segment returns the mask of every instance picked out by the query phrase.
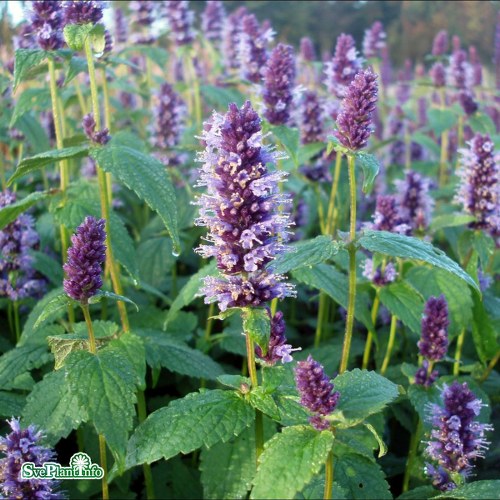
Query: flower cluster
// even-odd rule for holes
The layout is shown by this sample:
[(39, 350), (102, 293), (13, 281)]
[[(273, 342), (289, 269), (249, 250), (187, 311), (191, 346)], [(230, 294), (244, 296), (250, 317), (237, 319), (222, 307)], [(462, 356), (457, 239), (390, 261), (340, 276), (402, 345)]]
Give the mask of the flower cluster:
[(279, 171), (270, 173), (265, 164), (276, 161), (277, 155), (263, 146), (260, 119), (248, 100), (240, 109), (232, 102), (225, 116), (214, 113), (211, 122), (205, 126), (202, 138), (207, 148), (198, 158), (204, 163), (198, 185), (207, 186), (207, 193), (202, 195), (197, 203), (200, 207), (200, 216), (195, 223), (209, 228), (208, 240), (212, 245), (202, 245), (196, 250), (205, 258), (216, 257), (218, 267), (225, 275), (219, 278), (211, 277), (205, 278), (203, 292), (207, 303), (217, 301), (221, 310), (231, 307), (257, 306), (273, 299), (293, 295), (293, 287), (283, 282), (283, 276), (273, 273), (265, 267), (279, 253), (284, 251), (290, 223), (288, 214), (278, 212), (278, 206), (292, 203), (290, 197), (279, 192), (278, 183), (287, 175)]
[(25, 28), (25, 32), (32, 34), (39, 46), (45, 50), (56, 50), (62, 48), (64, 44), (62, 31), (63, 25), (63, 14), (60, 1), (42, 0), (37, 0), (32, 2), (29, 17), (30, 24)]
[(96, 131), (96, 123), (93, 114), (89, 113), (83, 117), (82, 124), (84, 132), (88, 139), (94, 143), (98, 144), (103, 145), (107, 144), (111, 138), (108, 128), (105, 128), (99, 131)]
[(85, 24), (89, 23), (96, 24), (103, 18), (103, 9), (104, 5), (102, 1), (96, 0), (69, 0), (64, 2), (64, 24)]
[(85, 218), (84, 222), (77, 228), (76, 233), (71, 237), (72, 245), (68, 250), (68, 258), (66, 263), (63, 267), (67, 276), (64, 280), (63, 286), (67, 295), (83, 304), (87, 304), (89, 298), (95, 295), (102, 286), (102, 266), (106, 259), (106, 249), (105, 242), (106, 238), (105, 223), (103, 219), (97, 220), (90, 216)]
[(121, 8), (113, 8), (114, 14), (114, 36), (117, 43), (121, 44), (127, 42), (128, 30), (127, 21), (124, 13)]
[(236, 69), (240, 67), (240, 63), (238, 55), (238, 48), (239, 44), (242, 20), (247, 14), (247, 10), (243, 5), (227, 17), (224, 23), (222, 33), (222, 43), (221, 47), (225, 66), (228, 69)]
[(363, 53), (364, 57), (368, 59), (375, 57), (380, 57), (381, 51), (386, 45), (386, 34), (384, 31), (382, 23), (380, 21), (376, 21), (369, 29), (365, 30), (363, 41)]
[(458, 89), (465, 89), (470, 87), (472, 82), (472, 70), (467, 60), (467, 53), (463, 50), (454, 51), (450, 59), (450, 64), (448, 70), (448, 83)]
[(314, 360), (310, 354), (306, 361), (298, 361), (295, 371), (296, 384), (301, 398), (299, 403), (315, 414), (308, 419), (312, 426), (318, 430), (324, 430), (329, 428), (330, 424), (324, 417), (330, 414), (334, 411), (340, 397), (340, 393), (334, 390), (334, 385), (326, 375), (323, 366)]
[(448, 34), (446, 30), (440, 30), (436, 35), (433, 40), (432, 53), (433, 56), (437, 57), (445, 55), (448, 49)]
[(323, 141), (324, 131), (324, 122), (323, 103), (315, 90), (306, 90), (302, 96), (302, 100), (299, 112), (300, 113), (299, 124), (301, 143), (306, 144)]
[(368, 225), (368, 228), (375, 230), (392, 232), (402, 234), (406, 234), (409, 232), (410, 228), (405, 219), (401, 215), (396, 196), (392, 195), (378, 195), (376, 201), (376, 206), (374, 216), (373, 215), (374, 222)]
[(341, 106), (341, 110), (337, 118), (337, 125), (338, 129), (333, 132), (335, 136), (343, 146), (352, 151), (357, 151), (365, 147), (372, 132), (372, 116), (376, 108), (378, 95), (377, 76), (370, 70), (366, 70), (358, 73), (350, 84), (347, 90)]
[(266, 108), (264, 115), (267, 120), (272, 124), (277, 125), (287, 123), (290, 117), (290, 109), (292, 104), (296, 70), (295, 65), (295, 59), (293, 47), (279, 43), (272, 51), (263, 73), (264, 84), (263, 91), (263, 99)]
[(436, 370), (431, 370), (431, 366), (430, 362), (425, 358), (422, 362), (422, 366), (418, 368), (415, 374), (415, 384), (423, 386), (427, 388), (433, 385), (440, 373)]
[(433, 427), (431, 438), (426, 449), (426, 455), (439, 464), (437, 469), (432, 465), (426, 465), (426, 473), (433, 478), (433, 483), (440, 489), (444, 491), (453, 489), (457, 486), (451, 478), (451, 474), (458, 473), (464, 478), (471, 474), (474, 459), (482, 458), (489, 445), (485, 438), (485, 432), (493, 430), (491, 425), (478, 422), (476, 418), (479, 414), (483, 404), (468, 387), (467, 383), (460, 383), (455, 381), (451, 386), (444, 386), (441, 392), (442, 406), (435, 404), (430, 404), (429, 420)]
[(152, 25), (154, 21), (155, 2), (150, 0), (133, 0), (129, 3), (129, 7), (133, 15), (131, 20), (135, 23), (142, 26), (148, 27)]
[[(7, 297), (13, 301), (31, 297), (40, 297), (44, 291), (46, 282), (38, 277), (33, 265), (33, 258), (29, 252), (39, 246), (39, 238), (37, 232), (33, 229), (34, 221), (30, 215), (22, 214), (15, 220), (0, 230), (0, 297)], [(8, 191), (0, 192), (0, 209), (15, 202), (16, 198), (15, 194)]]
[(177, 46), (187, 45), (194, 40), (195, 34), (193, 29), (194, 17), (194, 12), (189, 9), (188, 2), (187, 0), (167, 0), (163, 2), (164, 10), (164, 14), (167, 20), (169, 27), (171, 41)]
[(43, 447), (39, 443), (43, 436), (41, 432), (36, 430), (34, 426), (30, 426), (22, 430), (18, 419), (12, 419), (9, 423), (11, 431), (6, 437), (0, 437), (0, 454), (4, 454), (4, 458), (0, 458), (0, 497), (12, 499), (36, 499), (51, 500), (67, 498), (62, 492), (58, 491), (59, 482), (53, 479), (42, 478), (22, 479), (20, 475), (22, 465), (27, 462), (31, 462), (40, 467), (46, 462), (53, 462), (57, 456), (53, 450)]
[(390, 263), (386, 263), (385, 267), (379, 266), (374, 267), (373, 259), (366, 259), (364, 265), (363, 276), (370, 280), (374, 285), (379, 287), (387, 285), (395, 281), (397, 274), (394, 264)]
[(444, 87), (446, 84), (446, 69), (441, 62), (436, 62), (431, 68), (429, 72), (431, 78), (434, 86), (438, 88)]
[(225, 16), (225, 11), (222, 0), (208, 0), (205, 10), (203, 11), (201, 25), (205, 38), (213, 42), (219, 43), (222, 39), (223, 23)]
[(425, 304), (424, 315), (422, 321), (421, 339), (418, 343), (419, 350), (421, 355), (429, 360), (438, 361), (444, 358), (448, 349), (448, 328), (449, 324), (447, 300), (442, 294), (440, 297), (430, 297)]
[(311, 62), (315, 60), (316, 58), (315, 50), (314, 45), (312, 41), (309, 37), (302, 37), (300, 41), (300, 55), (303, 61)]

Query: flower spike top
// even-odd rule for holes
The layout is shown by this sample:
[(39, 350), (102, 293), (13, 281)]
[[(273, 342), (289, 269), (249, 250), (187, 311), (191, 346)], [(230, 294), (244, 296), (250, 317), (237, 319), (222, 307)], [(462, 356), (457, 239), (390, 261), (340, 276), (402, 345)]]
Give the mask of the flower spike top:
[(335, 136), (343, 146), (352, 151), (357, 151), (365, 147), (372, 132), (372, 116), (375, 110), (378, 97), (378, 93), (377, 76), (370, 70), (366, 70), (358, 73), (348, 87), (342, 104), (341, 110), (337, 118), (337, 123), (338, 129), (333, 132)]
[(446, 30), (441, 30), (435, 35), (433, 42), (432, 51), (432, 55), (437, 57), (445, 55), (448, 49), (448, 34)]
[(89, 23), (96, 24), (103, 18), (103, 12), (104, 2), (97, 0), (69, 0), (64, 2), (64, 12), (65, 24), (85, 24)]
[(201, 24), (203, 33), (207, 39), (218, 44), (219, 44), (222, 38), (223, 23), (225, 16), (225, 9), (222, 1), (218, 0), (208, 0), (204, 11), (203, 11)]
[(172, 42), (178, 47), (189, 44), (195, 40), (195, 32), (193, 28), (194, 20), (194, 12), (189, 9), (189, 2), (186, 0), (165, 0), (162, 4), (164, 15), (168, 23), (169, 29), (169, 36)]
[(109, 129), (105, 128), (100, 131), (95, 131), (96, 125), (95, 120), (93, 114), (89, 113), (83, 117), (82, 124), (85, 134), (90, 141), (97, 144), (104, 145), (108, 143), (111, 138), (109, 134)]
[(363, 53), (364, 57), (368, 59), (375, 57), (380, 57), (381, 51), (386, 45), (386, 34), (384, 31), (382, 23), (380, 21), (376, 21), (371, 27), (365, 31), (363, 42)]
[(438, 361), (444, 358), (448, 349), (448, 328), (449, 324), (448, 311), (448, 305), (445, 297), (442, 295), (439, 297), (430, 297), (427, 301), (425, 305), (424, 315), (422, 321), (421, 339), (418, 343), (419, 350), (421, 355), (431, 361)]
[(207, 187), (207, 193), (200, 196), (197, 203), (200, 207), (200, 217), (196, 220), (196, 224), (208, 227), (209, 233), (207, 240), (210, 244), (202, 244), (197, 250), (204, 258), (215, 257), (219, 268), (224, 276), (220, 278), (209, 277), (204, 280), (203, 294), (207, 303), (217, 301), (221, 310), (231, 307), (259, 306), (272, 299), (293, 295), (293, 287), (283, 282), (283, 276), (274, 274), (265, 266), (286, 249), (283, 243), (288, 240), (289, 214), (278, 212), (278, 206), (291, 204), (290, 197), (279, 192), (278, 184), (287, 175), (282, 172), (268, 172), (267, 163), (274, 161), (280, 156), (263, 145), (260, 119), (248, 100), (240, 109), (232, 102), (225, 116), (214, 112), (211, 121), (205, 124), (202, 138), (207, 148), (198, 157), (204, 163), (198, 185)]
[(102, 267), (106, 258), (106, 249), (105, 242), (106, 238), (105, 223), (103, 219), (97, 220), (89, 215), (85, 220), (77, 229), (75, 234), (71, 237), (72, 245), (68, 250), (68, 258), (66, 263), (63, 268), (67, 276), (63, 283), (64, 289), (68, 296), (80, 302), (84, 305), (88, 303), (88, 299), (96, 294), (102, 286)]
[(63, 25), (63, 14), (60, 1), (36, 0), (31, 3), (31, 10), (29, 14), (29, 19), (30, 23), (25, 28), (26, 34), (32, 34), (39, 46), (44, 50), (56, 50), (62, 48), (64, 44), (62, 31)]

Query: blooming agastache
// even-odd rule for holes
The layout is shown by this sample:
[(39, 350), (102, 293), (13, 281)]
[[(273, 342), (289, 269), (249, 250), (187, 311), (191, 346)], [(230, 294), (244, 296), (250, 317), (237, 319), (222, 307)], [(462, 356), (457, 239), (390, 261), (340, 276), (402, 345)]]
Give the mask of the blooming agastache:
[(152, 25), (154, 21), (154, 16), (155, 2), (150, 0), (134, 0), (129, 3), (129, 7), (132, 14), (131, 21), (139, 25), (143, 26), (148, 27)]
[(424, 315), (422, 321), (421, 339), (418, 343), (419, 351), (422, 356), (432, 361), (438, 361), (444, 358), (448, 349), (448, 332), (449, 320), (448, 305), (445, 297), (442, 295), (438, 297), (430, 297), (425, 304)]
[(293, 47), (279, 43), (272, 51), (263, 73), (264, 86), (263, 87), (263, 99), (265, 106), (264, 116), (271, 124), (276, 125), (285, 124), (289, 121), (293, 97), (293, 89), (295, 85), (296, 67)]
[(97, 0), (69, 0), (64, 2), (64, 24), (85, 24), (89, 23), (96, 24), (103, 18), (103, 12), (104, 2)]
[(317, 142), (321, 142), (324, 138), (324, 110), (323, 102), (314, 90), (306, 90), (302, 96), (302, 100), (299, 111), (299, 125), (301, 144), (307, 144)]
[(117, 43), (121, 44), (127, 41), (128, 30), (127, 21), (124, 13), (121, 8), (115, 8), (114, 11), (114, 36)]
[(363, 276), (369, 279), (374, 285), (379, 287), (387, 285), (395, 281), (398, 274), (393, 264), (388, 262), (385, 267), (379, 266), (374, 266), (373, 259), (366, 259), (364, 266), (363, 272)]
[(58, 1), (44, 0), (36, 0), (31, 3), (31, 10), (29, 14), (29, 24), (25, 27), (25, 32), (32, 34), (40, 48), (47, 50), (56, 50), (62, 48), (64, 44), (62, 29), (64, 24), (62, 6), (62, 2)]
[(225, 20), (222, 32), (222, 43), (221, 48), (225, 67), (228, 69), (236, 69), (240, 67), (240, 63), (238, 55), (238, 50), (242, 20), (247, 14), (247, 9), (242, 6), (228, 16)]
[(380, 57), (382, 48), (386, 46), (386, 34), (384, 31), (382, 23), (380, 21), (376, 21), (369, 29), (365, 30), (363, 41), (363, 54), (365, 58), (370, 59), (368, 58)]
[(194, 17), (194, 12), (189, 9), (189, 2), (185, 0), (167, 0), (163, 2), (163, 11), (169, 27), (169, 36), (172, 42), (177, 46), (182, 46), (190, 43), (195, 39), (195, 34), (193, 29)]
[(106, 238), (105, 223), (103, 219), (97, 220), (89, 215), (77, 229), (75, 234), (71, 237), (72, 245), (68, 250), (68, 258), (66, 263), (63, 267), (67, 276), (64, 280), (63, 286), (66, 293), (69, 297), (86, 305), (91, 297), (97, 294), (102, 285), (102, 266), (106, 259), (106, 249), (105, 242)]
[(225, 16), (225, 9), (222, 1), (218, 0), (208, 0), (204, 11), (203, 11), (201, 24), (203, 33), (204, 33), (206, 39), (217, 44), (221, 42), (222, 38), (223, 24)]
[(286, 250), (284, 243), (288, 240), (289, 214), (277, 211), (280, 205), (290, 205), (290, 197), (279, 192), (278, 184), (287, 175), (281, 171), (269, 172), (267, 164), (276, 160), (280, 156), (263, 145), (260, 119), (248, 100), (239, 110), (233, 102), (224, 116), (214, 112), (210, 123), (206, 123), (202, 138), (207, 147), (198, 157), (204, 163), (198, 185), (207, 187), (207, 193), (202, 195), (197, 203), (200, 207), (200, 216), (195, 223), (209, 228), (208, 245), (201, 245), (197, 250), (204, 258), (215, 257), (223, 277), (205, 277), (203, 291), (206, 303), (217, 301), (222, 312), (229, 307), (260, 306), (275, 298), (283, 298), (294, 294), (293, 287), (283, 282), (284, 276), (273, 273), (267, 266), (278, 254)]
[(448, 34), (446, 30), (440, 30), (436, 35), (433, 40), (432, 53), (433, 56), (437, 57), (445, 55), (448, 49)]
[(378, 195), (376, 201), (376, 208), (373, 216), (374, 222), (366, 224), (368, 228), (373, 230), (386, 231), (402, 234), (408, 234), (410, 230), (410, 227), (405, 219), (401, 216), (401, 212), (398, 205), (396, 196), (392, 195)]
[(450, 59), (450, 64), (448, 68), (448, 83), (458, 89), (464, 89), (469, 88), (472, 84), (472, 69), (467, 60), (467, 53), (463, 50), (454, 51)]
[(370, 70), (366, 70), (358, 73), (350, 84), (347, 90), (341, 106), (341, 110), (337, 117), (337, 129), (333, 133), (339, 141), (341, 145), (354, 152), (359, 150), (366, 146), (368, 140), (372, 132), (372, 116), (376, 108), (378, 96), (377, 76)]
[(433, 483), (440, 489), (444, 491), (454, 489), (457, 485), (453, 475), (459, 474), (462, 481), (469, 476), (477, 458), (483, 458), (489, 444), (485, 437), (486, 432), (494, 429), (491, 425), (478, 422), (477, 418), (483, 404), (468, 387), (467, 383), (460, 383), (455, 381), (451, 386), (444, 385), (441, 391), (442, 405), (433, 404), (429, 405), (429, 414), (428, 419), (433, 428), (425, 453), (428, 457), (438, 463), (437, 469), (432, 465), (426, 465), (426, 473), (433, 478)]
[(309, 37), (302, 37), (300, 41), (300, 56), (303, 61), (311, 62), (316, 60), (316, 55), (314, 45), (312, 41)]
[(111, 138), (109, 134), (109, 129), (105, 128), (99, 131), (96, 131), (96, 123), (93, 114), (89, 113), (83, 117), (82, 124), (85, 134), (89, 140), (96, 144), (104, 145), (108, 143)]
[(431, 78), (434, 86), (438, 88), (444, 87), (446, 84), (446, 67), (440, 62), (436, 62), (431, 68), (429, 72)]
[(325, 373), (322, 365), (316, 361), (309, 355), (306, 361), (298, 361), (295, 371), (295, 377), (296, 383), (300, 396), (300, 404), (315, 414), (308, 419), (311, 425), (318, 430), (325, 430), (331, 426), (325, 417), (331, 414), (335, 409), (341, 394), (334, 390), (334, 385)]
[(0, 497), (12, 499), (36, 499), (51, 500), (67, 498), (62, 492), (58, 491), (59, 481), (47, 478), (22, 479), (20, 474), (23, 463), (32, 462), (35, 466), (40, 467), (46, 462), (55, 462), (56, 454), (53, 450), (43, 447), (39, 443), (43, 437), (42, 432), (37, 431), (33, 425), (22, 430), (18, 419), (13, 419), (8, 422), (11, 429), (10, 433), (4, 437), (0, 437), (0, 455), (5, 455), (0, 460)]

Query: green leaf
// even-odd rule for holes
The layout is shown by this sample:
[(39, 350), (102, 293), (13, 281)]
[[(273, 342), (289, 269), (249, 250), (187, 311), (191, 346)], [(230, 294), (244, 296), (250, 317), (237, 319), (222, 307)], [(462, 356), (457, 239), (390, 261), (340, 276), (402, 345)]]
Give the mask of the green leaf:
[(44, 110), (49, 109), (51, 105), (51, 98), (49, 90), (45, 88), (28, 88), (20, 95), (16, 102), (11, 118), (9, 127), (13, 127), (19, 118), (23, 115), (36, 108)]
[(136, 385), (140, 390), (144, 390), (146, 387), (145, 376), (146, 378), (146, 355), (144, 343), (140, 336), (131, 332), (125, 332), (116, 339), (112, 340), (108, 345), (108, 350), (115, 350), (117, 354), (127, 358), (130, 363), (130, 365), (134, 367), (136, 378)]
[(411, 141), (416, 143), (427, 149), (429, 151), (434, 154), (435, 157), (439, 158), (440, 154), (440, 148), (434, 140), (428, 136), (421, 133), (416, 133), (411, 135)]
[(280, 412), (278, 407), (271, 394), (268, 394), (261, 386), (257, 386), (250, 391), (249, 397), (249, 401), (252, 406), (266, 415), (277, 421), (281, 420), (280, 419)]
[(215, 380), (224, 373), (220, 365), (205, 354), (172, 337), (169, 333), (153, 330), (144, 329), (137, 330), (137, 334), (142, 338), (145, 346), (147, 363), (153, 368), (157, 369), (162, 367), (179, 374), (197, 378), (201, 378), (209, 380)]
[(432, 221), (430, 225), (430, 231), (435, 232), (443, 228), (461, 226), (469, 223), (475, 220), (475, 217), (470, 215), (456, 214), (445, 214), (447, 215), (436, 216)]
[(88, 145), (81, 145), (57, 150), (53, 150), (38, 154), (34, 156), (22, 159), (18, 165), (15, 172), (10, 178), (7, 183), (8, 186), (27, 174), (51, 164), (70, 158), (79, 158), (87, 155), (88, 151)]
[(394, 315), (398, 317), (404, 324), (414, 332), (419, 334), (421, 329), (421, 322), (424, 304), (422, 297), (415, 289), (405, 282), (397, 282), (381, 288), (379, 294), (380, 300), (385, 307)]
[[(332, 265), (320, 264), (312, 268), (304, 267), (292, 271), (292, 276), (297, 280), (307, 285), (323, 291), (339, 304), (346, 309), (348, 304), (348, 285), (347, 276), (336, 270)], [(366, 294), (358, 293), (356, 296), (355, 317), (365, 325), (368, 329), (372, 329), (372, 324)]]
[[(134, 242), (121, 218), (115, 212), (111, 211), (109, 219), (110, 225), (110, 238), (115, 258), (120, 263), (136, 284), (140, 283), (139, 271)], [(95, 216), (100, 218), (100, 205), (94, 206), (97, 210)]]
[(473, 294), (473, 313), (472, 334), (474, 343), (480, 360), (484, 363), (494, 358), (500, 348), (499, 344), (498, 344), (496, 332), (491, 320), (483, 304), (477, 295)]
[(356, 369), (351, 371), (345, 372), (334, 379), (335, 390), (341, 394), (336, 409), (332, 417), (340, 422), (339, 427), (352, 427), (362, 422), (369, 416), (382, 411), (385, 407), (399, 396), (399, 391), (398, 386), (384, 377), (372, 371)]
[(44, 199), (49, 196), (49, 192), (34, 192), (29, 194), (22, 199), (18, 200), (11, 204), (0, 208), (0, 230), (10, 223), (14, 221), (19, 215), (28, 209), (39, 201)]
[(448, 257), (443, 251), (432, 246), (431, 244), (413, 237), (405, 236), (385, 231), (378, 231), (366, 230), (359, 240), (359, 244), (369, 251), (406, 259), (421, 260), (451, 273), (457, 276), (479, 291), (479, 287), (471, 277), (455, 262)]
[(244, 102), (244, 97), (236, 88), (222, 88), (211, 85), (202, 85), (200, 88), (201, 94), (208, 104), (218, 110), (226, 110), (230, 102), (234, 102), (240, 107)]
[(68, 70), (65, 77), (64, 85), (68, 85), (77, 75), (83, 72), (87, 72), (88, 68), (86, 59), (78, 56), (73, 56), (70, 61), (68, 66)]
[(33, 258), (32, 268), (48, 278), (53, 285), (58, 286), (63, 282), (64, 276), (63, 270), (60, 263), (52, 257), (40, 251), (31, 251), (30, 254)]
[(154, 412), (141, 424), (136, 429), (129, 442), (126, 462), (127, 468), (144, 463), (150, 463), (163, 458), (167, 460), (179, 453), (189, 453), (204, 445), (209, 447), (221, 441), (225, 442), (239, 434), (253, 423), (254, 417), (254, 410), (236, 393), (231, 391), (213, 390), (196, 393), (192, 393), (183, 398), (172, 401), (169, 405)]
[(20, 415), (25, 405), (25, 397), (19, 394), (1, 391), (0, 392), (0, 417), (9, 418)]
[(18, 86), (23, 80), (27, 72), (39, 64), (46, 59), (48, 53), (43, 50), (33, 49), (17, 49), (15, 53), (14, 81), (13, 88), (14, 93)]
[(428, 485), (426, 486), (420, 486), (404, 493), (397, 498), (397, 500), (421, 500), (425, 498), (433, 498), (440, 492), (432, 486)]
[(64, 291), (60, 291), (57, 295), (52, 298), (45, 306), (43, 310), (34, 324), (33, 329), (37, 329), (43, 322), (54, 315), (54, 313), (66, 308), (73, 302), (71, 298), (67, 296)]
[(267, 353), (269, 342), (271, 327), (270, 317), (266, 309), (262, 308), (242, 308), (243, 330), (245, 334), (250, 336), (251, 340), (259, 345), (262, 350), (264, 355)]
[(453, 111), (445, 109), (441, 110), (436, 108), (430, 108), (427, 113), (428, 118), (430, 127), (436, 135), (439, 135), (446, 130), (450, 129), (457, 123), (458, 117)]
[(26, 424), (32, 424), (46, 432), (48, 444), (54, 445), (62, 438), (66, 438), (72, 430), (77, 428), (88, 419), (88, 414), (84, 407), (80, 405), (75, 395), (70, 392), (69, 384), (64, 371), (49, 372), (41, 381), (36, 384), (27, 399), (27, 403), (22, 414), (23, 420)]
[[(168, 52), (163, 49), (159, 47), (150, 46), (142, 45), (135, 45), (125, 48), (120, 54), (125, 55), (128, 51), (138, 52), (143, 54), (149, 59), (159, 66), (158, 67), (162, 69), (165, 68), (168, 61)], [(130, 57), (126, 56), (126, 61), (123, 61), (123, 64), (130, 63)]]
[(287, 152), (293, 161), (296, 166), (298, 166), (298, 160), (299, 140), (300, 134), (298, 129), (283, 125), (278, 126), (271, 126), (271, 130), (273, 134), (279, 142)]
[(380, 165), (378, 160), (376, 156), (372, 154), (362, 152), (356, 153), (356, 163), (362, 168), (363, 172), (363, 185), (362, 187), (363, 193), (368, 194), (371, 192), (375, 179), (378, 174), (380, 169)]
[(473, 235), (472, 242), (473, 247), (478, 254), (483, 269), (487, 268), (491, 257), (495, 254), (496, 245), (494, 239), (489, 235), (482, 231), (475, 231)]
[(156, 211), (164, 223), (173, 241), (174, 253), (180, 253), (180, 242), (178, 232), (177, 211), (175, 193), (169, 177), (163, 164), (152, 157), (125, 146), (115, 146), (112, 142), (104, 147), (91, 149), (90, 154), (103, 170), (112, 174), (148, 204), (152, 210)]
[(428, 407), (429, 403), (442, 404), (439, 390), (435, 384), (428, 388), (415, 384), (411, 384), (408, 388), (407, 395), (408, 393), (408, 398), (413, 407), (418, 414), (425, 427), (429, 428), (428, 415)]
[(297, 492), (301, 491), (322, 468), (334, 443), (334, 435), (329, 431), (319, 432), (309, 426), (295, 426), (285, 428), (265, 444), (265, 448), (260, 458), (257, 473), (253, 482), (254, 486), (250, 498), (255, 499), (274, 499), (293, 498)]
[(381, 437), (375, 428), (369, 423), (365, 422), (363, 425), (370, 431), (375, 438), (379, 446), (379, 449), (378, 458), (380, 458), (386, 455), (388, 450), (386, 445)]
[(75, 338), (70, 335), (64, 335), (60, 336), (51, 336), (47, 338), (49, 347), (54, 356), (55, 361), (54, 370), (58, 370), (63, 367), (67, 356), (73, 352), (84, 350), (88, 350), (89, 346), (89, 342), (87, 339)]
[(67, 44), (72, 50), (77, 51), (81, 51), (84, 47), (85, 42), (87, 38), (90, 34), (94, 28), (94, 23), (88, 23), (86, 24), (67, 24), (64, 28), (64, 38)]
[(123, 466), (127, 441), (128, 432), (132, 427), (135, 410), (134, 406), (135, 402), (136, 378), (135, 371), (129, 360), (112, 349), (103, 348), (95, 354), (82, 351), (72, 353), (67, 359), (65, 367), (66, 376), (72, 393), (76, 396), (80, 405), (86, 408), (90, 419), (93, 423), (98, 434), (103, 434), (109, 447), (113, 454), (120, 470)]
[(468, 117), (467, 122), (472, 129), (474, 133), (488, 134), (492, 136), (496, 134), (496, 128), (495, 124), (489, 115), (485, 113), (476, 112), (472, 115)]
[(155, 287), (160, 288), (175, 260), (172, 254), (172, 247), (171, 240), (166, 237), (155, 237), (142, 242), (138, 247), (139, 265), (141, 280)]
[(442, 493), (433, 498), (451, 498), (459, 500), (490, 500), (498, 497), (500, 488), (500, 480), (481, 480), (465, 484), (453, 490)]
[(339, 251), (339, 244), (333, 240), (331, 236), (325, 235), (320, 235), (313, 239), (299, 242), (290, 246), (291, 251), (280, 255), (269, 265), (275, 273), (284, 274), (288, 272), (304, 266), (313, 266), (324, 262), (336, 255)]
[(130, 299), (121, 295), (116, 294), (112, 292), (100, 290), (93, 296), (89, 298), (89, 304), (93, 304), (98, 303), (103, 299), (115, 301), (119, 301), (127, 303), (133, 305), (136, 309), (136, 311), (140, 311), (138, 305)]
[(39, 121), (34, 118), (33, 113), (29, 113), (19, 118), (14, 126), (21, 131), (25, 135), (27, 143), (30, 145), (34, 153), (46, 151), (50, 146), (48, 137), (46, 131), (39, 122)]

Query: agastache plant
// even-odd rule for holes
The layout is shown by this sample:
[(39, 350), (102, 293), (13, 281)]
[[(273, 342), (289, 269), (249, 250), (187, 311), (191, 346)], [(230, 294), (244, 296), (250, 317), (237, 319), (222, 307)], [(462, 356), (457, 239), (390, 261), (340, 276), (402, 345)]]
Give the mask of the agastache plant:
[(381, 56), (381, 52), (382, 48), (386, 45), (386, 34), (380, 21), (376, 21), (369, 29), (365, 30), (363, 41), (363, 54), (366, 59), (368, 59)]
[(202, 15), (201, 25), (205, 38), (218, 46), (222, 39), (223, 24), (226, 15), (223, 2), (219, 0), (208, 0)]
[(238, 69), (240, 66), (240, 61), (238, 55), (238, 51), (241, 27), (242, 19), (246, 16), (247, 12), (246, 8), (243, 6), (227, 16), (224, 22), (222, 33), (222, 42), (221, 49), (224, 65), (226, 69)]
[(189, 2), (186, 0), (166, 0), (162, 2), (163, 12), (169, 27), (169, 36), (173, 44), (178, 47), (189, 44), (194, 40), (195, 34), (193, 27), (194, 19), (194, 12), (189, 9)]
[(31, 1), (31, 10), (29, 14), (29, 23), (24, 30), (33, 36), (41, 49), (48, 50), (56, 50), (62, 48), (64, 44), (62, 30), (64, 23), (62, 7), (62, 2), (58, 1), (41, 0)]

